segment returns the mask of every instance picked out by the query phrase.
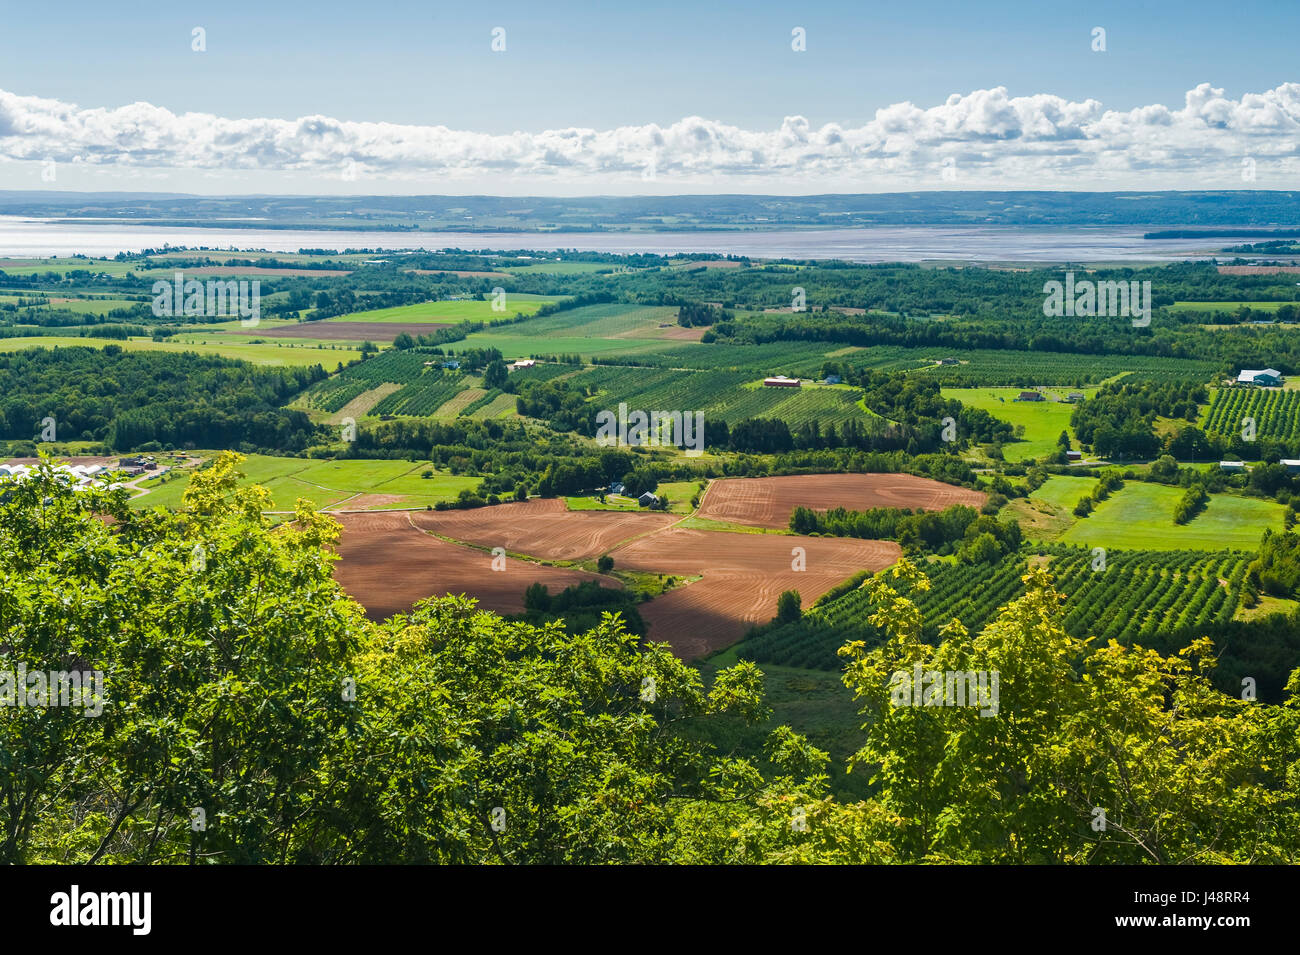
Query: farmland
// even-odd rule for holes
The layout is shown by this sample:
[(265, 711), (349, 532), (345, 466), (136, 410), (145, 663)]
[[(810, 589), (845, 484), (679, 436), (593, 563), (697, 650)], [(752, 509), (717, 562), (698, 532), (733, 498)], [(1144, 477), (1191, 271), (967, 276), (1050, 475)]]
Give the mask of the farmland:
[(1074, 405), (1063, 400), (1072, 391), (1076, 390), (1088, 398), (1096, 389), (1041, 389), (1046, 401), (1017, 401), (1021, 389), (963, 388), (943, 388), (943, 396), (958, 399), (963, 405), (981, 409), (1023, 430), (1023, 439), (1004, 446), (1002, 450), (1007, 461), (1016, 461), (1040, 457), (1056, 450), (1058, 437), (1063, 431), (1073, 437), (1069, 424)]
[[(1046, 550), (1047, 564), (1057, 590), (1065, 596), (1064, 625), (1073, 635), (1125, 642), (1147, 642), (1164, 633), (1194, 634), (1199, 628), (1228, 623), (1238, 609), (1247, 560), (1241, 553), (1226, 551), (1106, 551), (1104, 565), (1090, 549), (1057, 545)], [(810, 611), (799, 623), (772, 629), (740, 645), (736, 650), (744, 659), (837, 671), (842, 664), (835, 651), (849, 639), (879, 640), (879, 635), (868, 619), (878, 606), (867, 591), (859, 588)], [(923, 613), (925, 638), (936, 641), (940, 629), (956, 618), (970, 631), (982, 630), (999, 607), (1024, 593), (1022, 578), (1027, 569), (1026, 555), (1018, 552), (993, 565), (932, 563), (925, 567), (931, 589), (913, 595)]]
[(1181, 489), (1157, 484), (1129, 483), (1104, 502), (1088, 518), (1079, 520), (1061, 538), (1063, 542), (1091, 547), (1173, 550), (1194, 549), (1216, 550), (1225, 549), (1248, 551), (1254, 549), (1266, 528), (1281, 529), (1284, 509), (1281, 505), (1270, 501), (1224, 494), (1212, 494), (1205, 510), (1184, 526), (1173, 522), (1174, 510), (1183, 493)]
[(550, 297), (516, 294), (508, 296), (508, 304), (504, 309), (494, 308), (492, 300), (466, 300), (434, 301), (409, 305), (361, 311), (323, 320), (334, 323), (372, 323), (393, 324), (457, 323), (464, 321), (487, 321), (517, 314), (530, 315), (543, 305), (556, 300)]
[(843, 475), (814, 475), (716, 481), (709, 488), (699, 510), (700, 518), (779, 529), (788, 527), (792, 512), (797, 505), (820, 510), (838, 507), (861, 509), (876, 507), (901, 507), (939, 510), (958, 503), (978, 507), (985, 501), (982, 493), (906, 474), (847, 474)]
[(286, 347), (273, 344), (251, 344), (238, 342), (214, 344), (197, 344), (139, 339), (120, 341), (88, 337), (38, 336), (40, 337), (0, 338), (0, 352), (43, 347), (85, 347), (102, 348), (110, 343), (132, 351), (161, 352), (193, 352), (198, 354), (215, 355), (247, 361), (257, 365), (276, 366), (309, 366), (318, 364), (329, 367), (361, 358), (361, 352), (348, 348), (329, 348), (304, 346)]
[(1290, 441), (1300, 440), (1300, 392), (1275, 388), (1229, 387), (1215, 389), (1203, 423), (1206, 431), (1231, 437), (1242, 434), (1247, 419), (1253, 419), (1256, 438), (1266, 438)]
[[(292, 511), (298, 498), (308, 499), (319, 508), (365, 509), (389, 507), (421, 507), (456, 498), (461, 490), (477, 488), (478, 479), (437, 472), (424, 479), (423, 472), (431, 469), (429, 465), (404, 461), (374, 461), (358, 460), (324, 461), (249, 454), (241, 466), (247, 484), (265, 486), (272, 494), (272, 510), (284, 512)], [(186, 473), (166, 482), (149, 482), (144, 486), (149, 492), (131, 499), (134, 507), (178, 507), (189, 477)], [(377, 495), (388, 499), (382, 502), (374, 500)]]

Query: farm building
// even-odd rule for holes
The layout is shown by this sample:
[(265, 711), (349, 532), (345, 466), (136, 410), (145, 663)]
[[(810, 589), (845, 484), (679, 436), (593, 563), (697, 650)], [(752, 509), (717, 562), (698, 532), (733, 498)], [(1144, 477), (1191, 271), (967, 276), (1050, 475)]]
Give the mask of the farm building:
[(841, 384), (842, 380), (841, 376), (832, 374), (823, 379), (821, 383), (829, 385)]
[(1068, 461), (1077, 462), (1083, 460), (1083, 455), (1081, 451), (1075, 450), (1066, 450), (1066, 456)]
[(659, 499), (657, 495), (647, 491), (642, 494), (638, 499), (639, 506), (651, 506), (658, 503)]
[(1300, 472), (1300, 459), (1281, 459), (1280, 463), (1285, 467), (1288, 472)]
[(949, 357), (947, 358), (938, 359), (938, 364), (943, 366), (958, 365), (959, 363), (959, 359)]
[(1219, 470), (1234, 472), (1244, 472), (1246, 469), (1244, 462), (1238, 461), (1219, 461)]
[(1075, 403), (1084, 400), (1085, 396), (1081, 393), (1077, 392), (1071, 392), (1067, 395), (1066, 402)]
[(608, 493), (620, 495), (624, 494), (625, 490), (625, 485), (620, 482), (613, 482), (608, 487)]
[(461, 363), (457, 360), (453, 360), (449, 361), (443, 361), (441, 367), (444, 369), (454, 370), (459, 369)]
[(1245, 369), (1240, 372), (1237, 378), (1237, 383), (1263, 386), (1277, 386), (1281, 384), (1283, 376), (1280, 371), (1270, 368), (1260, 370)]
[(1036, 391), (1021, 391), (1015, 400), (1018, 401), (1043, 401), (1045, 400), (1042, 394)]
[(512, 363), (508, 366), (510, 370), (518, 370), (535, 367), (536, 362), (534, 359), (528, 358), (530, 359), (519, 359)]
[(766, 387), (801, 387), (801, 380), (797, 378), (791, 378), (781, 375), (769, 377), (764, 379), (762, 384)]

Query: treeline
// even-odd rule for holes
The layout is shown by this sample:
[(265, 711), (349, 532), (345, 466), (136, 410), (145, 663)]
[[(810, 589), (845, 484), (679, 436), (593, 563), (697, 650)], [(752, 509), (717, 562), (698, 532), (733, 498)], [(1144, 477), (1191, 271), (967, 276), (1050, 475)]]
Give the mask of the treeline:
[[(1157, 416), (1196, 422), (1199, 404), (1207, 400), (1207, 389), (1200, 383), (1171, 381), (1127, 384), (1122, 382), (1103, 385), (1094, 397), (1078, 404), (1071, 415), (1071, 424), (1080, 442), (1091, 446), (1098, 456), (1122, 459), (1154, 458), (1165, 449), (1166, 441), (1154, 430)], [(1199, 430), (1175, 437), (1173, 456), (1185, 459), (1196, 459), (1214, 451), (1211, 443), (1198, 441)]]
[(132, 352), (112, 344), (101, 347), (30, 348), (0, 356), (0, 438), (30, 441), (40, 436), (45, 418), (54, 418), (57, 441), (84, 440), (102, 442), (117, 450), (128, 450), (148, 442), (185, 447), (243, 447), (281, 451), (298, 451), (310, 445), (315, 429), (305, 414), (278, 407), (305, 387), (327, 377), (321, 366), (265, 368), (234, 360), (192, 353)]
[(790, 530), (800, 534), (814, 534), (897, 541), (908, 551), (925, 551), (938, 554), (958, 554), (960, 559), (976, 562), (991, 562), (1019, 548), (1022, 539), (1020, 526), (1015, 521), (1000, 521), (990, 515), (981, 515), (975, 508), (964, 505), (955, 505), (940, 511), (882, 507), (859, 511), (835, 508), (820, 512), (800, 506), (793, 511), (789, 524)]

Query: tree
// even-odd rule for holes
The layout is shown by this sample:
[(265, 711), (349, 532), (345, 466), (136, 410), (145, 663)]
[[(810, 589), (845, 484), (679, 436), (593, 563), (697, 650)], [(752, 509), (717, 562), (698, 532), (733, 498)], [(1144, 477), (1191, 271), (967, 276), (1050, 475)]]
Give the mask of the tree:
[(600, 574), (607, 574), (614, 568), (614, 560), (609, 554), (601, 554), (597, 561), (597, 569)]
[(508, 377), (508, 368), (504, 361), (499, 358), (487, 364), (483, 376), (484, 387), (490, 389), (501, 389), (505, 384)]
[(800, 619), (802, 615), (800, 594), (793, 589), (782, 593), (778, 598), (776, 619), (780, 622), (787, 623)]
[[(979, 635), (971, 636), (956, 622), (943, 629), (937, 648), (921, 641), (921, 616), (906, 593), (928, 589), (928, 580), (905, 559), (865, 584), (877, 609), (870, 621), (886, 630), (887, 642), (874, 650), (855, 640), (840, 650), (847, 662), (845, 682), (863, 701), (867, 740), (852, 764), (872, 771), (881, 810), (902, 820), (892, 844), (904, 859), (990, 863), (1068, 863), (1294, 861), (1298, 843), (1285, 827), (1295, 822), (1294, 782), (1283, 778), (1297, 764), (1294, 734), (1300, 718), (1294, 707), (1276, 707), (1235, 699), (1214, 689), (1207, 677), (1215, 663), (1209, 640), (1198, 640), (1173, 657), (1115, 643), (1093, 649), (1062, 629), (1061, 599), (1042, 568), (1025, 574), (1026, 595), (1010, 603)], [(994, 706), (915, 705), (917, 696), (897, 691), (919, 669), (920, 673), (967, 674), (1000, 674)], [(1291, 675), (1290, 692), (1300, 691), (1300, 670)]]

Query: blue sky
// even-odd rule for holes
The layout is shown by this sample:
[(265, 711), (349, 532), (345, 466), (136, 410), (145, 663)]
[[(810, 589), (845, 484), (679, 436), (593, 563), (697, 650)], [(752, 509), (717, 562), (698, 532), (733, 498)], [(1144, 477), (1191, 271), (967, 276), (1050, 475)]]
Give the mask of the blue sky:
[[(1295, 51), (1300, 4), (1000, 2), (812, 3), (442, 3), (370, 2), (172, 4), (139, 2), (123, 7), (71, 0), (52, 5), (7, 3), (0, 38), (0, 90), (19, 97), (36, 97), (86, 109), (116, 110), (141, 101), (178, 115), (195, 111), (229, 120), (291, 120), (318, 115), (347, 123), (389, 123), (485, 134), (536, 133), (569, 128), (667, 127), (691, 116), (753, 132), (778, 130), (787, 117), (802, 117), (814, 130), (830, 124), (852, 129), (871, 123), (878, 110), (906, 102), (929, 110), (953, 95), (1002, 88), (1010, 100), (1049, 94), (1071, 104), (1098, 101), (1106, 111), (1123, 112), (1155, 104), (1180, 110), (1187, 92), (1206, 82), (1232, 102), (1300, 80)], [(203, 179), (279, 190), (285, 177), (309, 187), (319, 173), (275, 167), (196, 171), (195, 161), (164, 154), (160, 158), (174, 186), (205, 191)], [(90, 178), (146, 168), (147, 150), (129, 160), (90, 140), (77, 155), (46, 149), (60, 169), (81, 157)], [(356, 152), (359, 173), (380, 191), (421, 164), (409, 155), (397, 162)], [(15, 148), (0, 125), (0, 154), (24, 165), (0, 162), (0, 187), (30, 176), (31, 148)], [(992, 173), (994, 157), (943, 156), (934, 147), (907, 164), (919, 169), (951, 159), (959, 169)], [(465, 192), (503, 182), (499, 157), (476, 174), (463, 167)], [(867, 165), (842, 164), (823, 178), (827, 185), (872, 179)], [(708, 167), (718, 185), (746, 182), (733, 156)], [(770, 191), (798, 191), (788, 165), (779, 164)], [(1022, 164), (997, 169), (996, 178), (1039, 176), (1043, 169)], [(697, 162), (679, 182), (708, 192)], [(672, 159), (661, 155), (651, 184), (672, 176)], [(807, 51), (791, 50), (791, 29), (806, 29)], [(206, 30), (206, 52), (191, 51), (192, 28)], [(505, 28), (506, 51), (491, 51), (491, 29)], [(529, 166), (511, 161), (509, 176), (526, 186)], [(1092, 50), (1093, 27), (1106, 30), (1106, 52)], [(1283, 151), (1273, 148), (1262, 165), (1281, 175), (1290, 167), (1267, 165)], [(585, 166), (567, 179), (599, 181)], [(546, 174), (539, 180), (548, 192), (563, 178)], [(60, 186), (84, 172), (64, 170)]]

